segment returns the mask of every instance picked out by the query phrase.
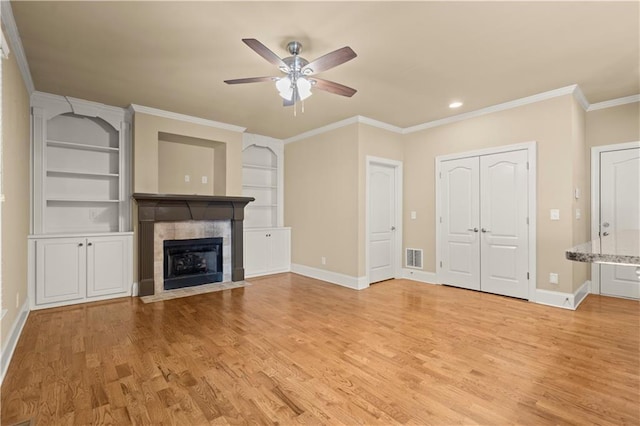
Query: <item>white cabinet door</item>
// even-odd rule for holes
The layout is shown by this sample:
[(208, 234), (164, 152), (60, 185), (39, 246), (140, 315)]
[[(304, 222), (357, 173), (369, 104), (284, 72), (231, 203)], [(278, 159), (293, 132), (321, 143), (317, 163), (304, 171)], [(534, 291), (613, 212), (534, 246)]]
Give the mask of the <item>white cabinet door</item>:
[(245, 274), (246, 277), (264, 274), (268, 272), (269, 263), (268, 252), (269, 254), (268, 243), (268, 231), (262, 229), (260, 230), (248, 230), (244, 232), (244, 252)]
[(124, 237), (112, 236), (110, 237), (92, 237), (87, 239), (87, 296), (91, 297), (107, 295), (119, 293), (126, 293), (130, 284), (130, 249), (131, 241), (130, 237)]
[(483, 156), (480, 158), (481, 228), (481, 290), (487, 292), (520, 298), (528, 298), (528, 227), (527, 223), (528, 189), (527, 151), (522, 150)]
[(262, 228), (258, 229), (244, 230), (244, 256), (245, 276), (250, 277), (288, 271), (290, 270), (290, 228)]
[(267, 239), (269, 242), (269, 270), (272, 272), (284, 272), (290, 270), (290, 229), (286, 228), (282, 229), (274, 229), (269, 231)]
[(441, 172), (441, 223), (440, 227), (442, 248), (441, 257), (440, 279), (442, 283), (475, 290), (480, 290), (480, 259), (479, 228), (479, 162), (478, 157), (473, 157), (446, 161), (442, 161)]
[(86, 240), (82, 238), (56, 238), (36, 241), (36, 305), (79, 299), (83, 299), (86, 294)]

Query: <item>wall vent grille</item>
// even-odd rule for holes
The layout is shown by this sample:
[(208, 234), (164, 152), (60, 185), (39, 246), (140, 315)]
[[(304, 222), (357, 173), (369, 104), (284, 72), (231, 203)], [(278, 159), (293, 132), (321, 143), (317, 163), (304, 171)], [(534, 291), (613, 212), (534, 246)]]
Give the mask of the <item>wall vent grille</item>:
[(422, 269), (423, 261), (423, 250), (421, 249), (406, 248), (406, 267), (411, 268)]

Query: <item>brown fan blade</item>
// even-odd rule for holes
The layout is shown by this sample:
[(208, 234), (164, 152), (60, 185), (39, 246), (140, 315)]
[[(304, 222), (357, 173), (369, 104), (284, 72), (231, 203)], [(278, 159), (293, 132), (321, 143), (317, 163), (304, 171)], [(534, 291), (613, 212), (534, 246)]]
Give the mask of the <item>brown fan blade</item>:
[(255, 77), (251, 78), (243, 78), (239, 79), (225, 80), (224, 82), (228, 84), (240, 84), (249, 83), (262, 82), (273, 81), (277, 80), (277, 77)]
[(315, 85), (312, 87), (322, 90), (335, 94), (348, 97), (352, 97), (358, 90), (339, 84), (332, 81), (316, 78), (309, 78), (309, 80)]
[(288, 72), (289, 68), (284, 61), (262, 43), (255, 39), (242, 39), (243, 42), (253, 50), (269, 62), (281, 68), (284, 67)]
[(303, 75), (312, 75), (327, 70), (344, 63), (356, 57), (357, 55), (351, 48), (347, 46), (329, 53), (311, 62), (302, 68)]

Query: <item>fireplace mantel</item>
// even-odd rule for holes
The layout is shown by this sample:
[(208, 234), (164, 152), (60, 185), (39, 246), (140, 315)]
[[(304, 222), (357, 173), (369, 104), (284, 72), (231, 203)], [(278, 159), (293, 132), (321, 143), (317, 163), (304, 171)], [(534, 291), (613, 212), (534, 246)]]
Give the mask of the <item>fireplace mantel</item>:
[(195, 220), (200, 221), (231, 220), (231, 241), (232, 281), (242, 281), (244, 277), (243, 256), (243, 231), (244, 207), (250, 202), (254, 201), (254, 197), (162, 194), (134, 193), (132, 197), (136, 200), (138, 207), (138, 244), (139, 296), (154, 295), (154, 223), (158, 222)]

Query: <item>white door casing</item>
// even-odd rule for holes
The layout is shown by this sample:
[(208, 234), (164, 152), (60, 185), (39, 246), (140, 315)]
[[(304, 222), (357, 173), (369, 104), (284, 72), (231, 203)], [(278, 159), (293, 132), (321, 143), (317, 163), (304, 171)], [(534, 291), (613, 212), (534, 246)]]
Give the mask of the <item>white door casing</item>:
[(440, 228), (442, 248), (441, 257), (440, 282), (465, 288), (479, 290), (480, 286), (479, 203), (479, 164), (478, 157), (472, 157), (445, 161), (441, 163), (440, 190), (441, 219)]
[(527, 151), (521, 150), (510, 152), (481, 156), (480, 161), (481, 246), (480, 250), (481, 256), (481, 289), (487, 292), (526, 299), (528, 295), (528, 234), (527, 213), (528, 191)]
[[(600, 152), (600, 210), (599, 231), (601, 235), (614, 235), (619, 232), (634, 231), (640, 230), (640, 147), (619, 150)], [(635, 267), (629, 266), (607, 265), (600, 265), (600, 294), (638, 299), (640, 295), (640, 281), (635, 272)]]
[(373, 283), (402, 276), (401, 275), (402, 221), (402, 162), (375, 157), (367, 156), (366, 161), (366, 190), (365, 261), (365, 268), (367, 276), (367, 283)]

